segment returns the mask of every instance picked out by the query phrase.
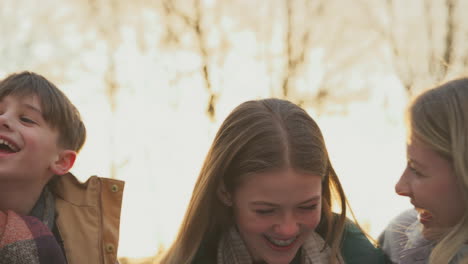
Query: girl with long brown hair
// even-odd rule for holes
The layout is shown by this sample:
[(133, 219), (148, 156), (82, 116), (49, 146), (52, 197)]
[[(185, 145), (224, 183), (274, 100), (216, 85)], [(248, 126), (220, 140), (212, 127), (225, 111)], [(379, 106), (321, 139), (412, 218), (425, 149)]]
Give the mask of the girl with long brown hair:
[[(299, 263), (303, 264), (316, 263), (384, 263), (380, 250), (375, 248), (357, 226), (346, 218), (347, 212), (347, 204), (344, 192), (330, 161), (322, 134), (317, 124), (302, 108), (286, 100), (273, 99), (244, 102), (232, 111), (221, 126), (208, 153), (195, 186), (190, 203), (178, 235), (174, 242), (160, 260), (161, 264), (196, 264), (200, 263), (241, 264), (261, 263), (276, 264)], [(341, 213), (333, 213), (331, 209), (336, 201)]]

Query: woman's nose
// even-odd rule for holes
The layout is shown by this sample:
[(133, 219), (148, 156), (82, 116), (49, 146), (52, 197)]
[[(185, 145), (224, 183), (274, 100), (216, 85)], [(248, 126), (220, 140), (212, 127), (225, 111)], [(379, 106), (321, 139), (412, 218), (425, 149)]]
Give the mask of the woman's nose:
[(398, 181), (395, 186), (395, 191), (398, 195), (405, 196), (410, 196), (411, 194), (411, 190), (407, 173), (408, 173), (408, 169), (405, 169), (405, 170)]

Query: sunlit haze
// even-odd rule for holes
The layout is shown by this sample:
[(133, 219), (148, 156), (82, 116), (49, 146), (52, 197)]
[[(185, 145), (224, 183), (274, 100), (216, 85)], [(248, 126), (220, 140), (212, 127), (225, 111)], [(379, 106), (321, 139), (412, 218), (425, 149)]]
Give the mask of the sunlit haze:
[[(344, 0), (318, 1), (295, 1), (287, 13), (287, 1), (201, 1), (201, 33), (193, 29), (197, 19), (192, 1), (163, 1), (151, 4), (146, 1), (100, 0), (93, 6), (72, 0), (60, 1), (6, 0), (0, 4), (2, 34), (0, 72), (2, 77), (13, 72), (29, 70), (42, 74), (60, 87), (80, 110), (88, 131), (88, 138), (72, 171), (83, 182), (90, 176), (114, 177), (126, 181), (121, 221), (119, 256), (142, 257), (154, 255), (160, 246), (167, 247), (175, 237), (206, 153), (220, 124), (233, 108), (246, 100), (273, 97), (285, 98), (302, 105), (321, 127), (331, 159), (358, 221), (375, 239), (390, 220), (403, 210), (411, 206), (408, 200), (395, 194), (394, 187), (405, 166), (405, 141), (404, 110), (413, 93), (430, 87), (442, 79), (428, 72), (426, 68), (416, 71), (412, 67), (429, 63), (415, 55), (418, 49), (405, 50), (397, 43), (409, 43), (411, 34), (417, 27), (403, 27), (413, 16), (404, 16), (395, 11), (406, 1), (396, 1), (391, 10), (385, 3), (393, 1), (360, 1), (356, 5)], [(396, 54), (412, 54), (405, 58), (420, 60), (406, 65)], [(434, 25), (433, 38), (446, 32)], [(411, 8), (419, 10), (424, 5), (420, 1)], [(459, 75), (464, 72), (455, 67), (452, 75)], [(290, 27), (285, 21), (288, 15), (293, 17)], [(442, 53), (442, 43), (433, 47)], [(164, 10), (163, 4), (173, 3)], [(210, 104), (214, 110), (208, 111)]]

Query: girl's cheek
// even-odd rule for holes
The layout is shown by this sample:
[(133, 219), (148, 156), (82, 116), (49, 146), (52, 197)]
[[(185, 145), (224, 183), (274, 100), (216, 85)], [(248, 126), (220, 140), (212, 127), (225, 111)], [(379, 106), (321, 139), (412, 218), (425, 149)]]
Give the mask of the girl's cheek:
[(315, 229), (318, 225), (320, 221), (320, 212), (312, 214), (305, 219), (304, 220), (305, 226), (310, 229)]

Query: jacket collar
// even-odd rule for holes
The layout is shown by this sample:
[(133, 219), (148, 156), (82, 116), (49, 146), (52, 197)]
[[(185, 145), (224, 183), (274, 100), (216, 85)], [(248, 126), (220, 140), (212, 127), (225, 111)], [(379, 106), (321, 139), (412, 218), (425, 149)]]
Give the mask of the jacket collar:
[(422, 234), (422, 230), (423, 226), (419, 221), (415, 221), (406, 229), (405, 233), (407, 240), (405, 245), (400, 253), (401, 264), (408, 264), (413, 263), (417, 264), (422, 263), (427, 263), (430, 254), (435, 243), (424, 238)]

